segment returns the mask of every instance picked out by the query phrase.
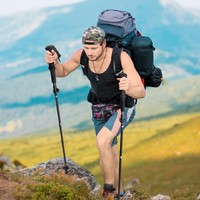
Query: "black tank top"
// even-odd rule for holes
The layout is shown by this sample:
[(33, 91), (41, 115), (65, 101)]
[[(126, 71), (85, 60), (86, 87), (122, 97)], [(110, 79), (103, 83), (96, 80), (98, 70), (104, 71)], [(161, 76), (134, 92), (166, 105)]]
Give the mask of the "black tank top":
[[(92, 72), (89, 66), (89, 60), (83, 49), (83, 51), (81, 57), (81, 62), (80, 62), (83, 66), (83, 73), (86, 75), (90, 82), (91, 86), (91, 88), (89, 92), (87, 100), (93, 104), (106, 103), (112, 104), (116, 104), (120, 105), (120, 96), (121, 92), (119, 89), (119, 81), (118, 81), (115, 73), (114, 72), (113, 62), (115, 57), (119, 56), (120, 59), (120, 54), (116, 56), (116, 51), (114, 47), (111, 58), (111, 61), (108, 67), (105, 72), (98, 74), (98, 81), (96, 78), (96, 73)], [(127, 96), (126, 97), (126, 107), (131, 107), (134, 105), (134, 101), (131, 97)], [(122, 69), (122, 67), (118, 65), (117, 69)]]

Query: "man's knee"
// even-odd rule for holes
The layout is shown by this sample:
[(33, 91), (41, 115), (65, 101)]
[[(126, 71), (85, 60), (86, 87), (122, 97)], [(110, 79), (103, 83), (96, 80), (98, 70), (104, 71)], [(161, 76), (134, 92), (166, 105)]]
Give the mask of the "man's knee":
[(106, 128), (102, 128), (102, 129), (98, 134), (96, 138), (98, 148), (100, 149), (103, 148), (110, 147), (112, 142), (113, 142), (114, 136), (112, 132)]
[(99, 135), (96, 139), (98, 148), (100, 149), (103, 148), (107, 148), (105, 147), (110, 145), (110, 142), (108, 138), (104, 137), (99, 137)]

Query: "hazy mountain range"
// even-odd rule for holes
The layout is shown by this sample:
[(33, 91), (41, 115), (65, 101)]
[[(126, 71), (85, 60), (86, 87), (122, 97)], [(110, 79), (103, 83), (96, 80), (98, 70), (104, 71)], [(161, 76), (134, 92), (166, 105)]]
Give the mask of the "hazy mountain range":
[[(76, 4), (30, 11), (23, 13), (0, 18), (0, 23), (1, 27), (0, 32), (0, 63), (0, 86), (1, 90), (0, 101), (0, 138), (16, 136), (53, 128), (57, 128), (58, 124), (54, 96), (48, 68), (44, 61), (44, 51), (46, 45), (50, 44), (54, 44), (61, 54), (61, 61), (66, 60), (72, 53), (76, 49), (81, 47), (81, 36), (83, 31), (91, 25), (96, 25), (97, 18), (101, 11), (111, 8), (129, 11), (136, 19), (136, 24), (139, 31), (144, 35), (151, 37), (155, 47), (155, 65), (161, 68), (164, 76), (167, 81), (167, 85), (157, 88), (148, 88), (146, 98), (139, 101), (137, 119), (168, 114), (173, 112), (192, 111), (198, 110), (200, 101), (199, 97), (200, 51), (200, 38), (197, 36), (200, 31), (200, 15), (196, 11), (190, 12), (180, 7), (172, 1), (146, 0), (125, 1), (87, 0)], [(65, 79), (57, 79), (57, 85), (60, 90), (58, 94), (62, 124), (63, 128), (87, 128), (91, 126), (90, 117), (90, 105), (85, 101), (89, 87), (89, 82), (82, 74), (81, 70), (78, 70)]]

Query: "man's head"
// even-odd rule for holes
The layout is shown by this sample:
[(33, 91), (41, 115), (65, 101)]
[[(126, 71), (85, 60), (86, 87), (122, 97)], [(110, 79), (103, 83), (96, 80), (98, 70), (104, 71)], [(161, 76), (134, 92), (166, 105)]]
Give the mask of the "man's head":
[(98, 44), (102, 45), (102, 44), (105, 39), (106, 34), (105, 34), (104, 30), (98, 27), (95, 27), (93, 26), (84, 31), (83, 35), (82, 36), (82, 44), (90, 45), (94, 45)]

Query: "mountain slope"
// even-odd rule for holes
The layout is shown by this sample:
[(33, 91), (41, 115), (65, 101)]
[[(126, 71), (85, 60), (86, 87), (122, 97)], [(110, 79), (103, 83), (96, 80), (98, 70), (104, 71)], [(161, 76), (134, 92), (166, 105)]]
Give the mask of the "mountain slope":
[[(44, 62), (44, 49), (46, 45), (53, 44), (57, 47), (61, 54), (61, 60), (63, 61), (68, 58), (74, 50), (81, 47), (81, 34), (88, 26), (95, 25), (99, 14), (103, 10), (110, 8), (126, 10), (133, 14), (136, 19), (137, 28), (141, 31), (143, 35), (147, 35), (151, 37), (156, 48), (155, 55), (155, 65), (161, 68), (165, 77), (168, 81), (168, 85), (155, 90), (151, 88), (147, 88), (147, 96), (144, 100), (140, 100), (138, 104), (138, 119), (162, 114), (184, 110), (190, 107), (199, 105), (198, 97), (199, 93), (197, 85), (199, 82), (199, 75), (200, 70), (199, 66), (200, 62), (199, 49), (200, 38), (198, 36), (191, 40), (191, 36), (199, 32), (200, 26), (198, 22), (200, 16), (189, 13), (176, 5), (164, 4), (157, 0), (150, 1), (146, 0), (126, 1), (126, 3), (119, 1), (108, 1), (102, 0), (100, 4), (97, 0), (88, 0), (76, 4), (38, 10), (32, 12), (6, 17), (0, 18), (0, 24), (2, 28), (0, 32), (1, 51), (0, 82), (1, 87), (0, 104), (0, 138), (13, 136), (32, 132), (43, 129), (48, 129), (57, 127), (57, 119), (54, 99), (48, 66)], [(81, 68), (65, 79), (57, 79), (57, 85), (60, 90), (59, 94), (59, 100), (62, 119), (64, 128), (78, 128), (82, 127), (87, 128), (91, 126), (90, 117), (90, 105), (85, 101), (89, 87), (89, 81), (82, 75)], [(154, 109), (155, 106), (160, 109)]]
[[(177, 115), (155, 119), (140, 121), (130, 125), (124, 132), (123, 149), (123, 169), (122, 167), (123, 180), (125, 184), (136, 178), (150, 195), (155, 195), (159, 193), (167, 194), (173, 198), (177, 195), (181, 196), (188, 200), (196, 199), (190, 197), (198, 194), (200, 181), (198, 176), (200, 167), (199, 158), (200, 149), (199, 145), (200, 133), (200, 113), (193, 114), (185, 113), (186, 114)], [(16, 159), (26, 166), (34, 165), (52, 158), (62, 156), (60, 139), (58, 131), (54, 131), (48, 132), (42, 132), (24, 137), (22, 137), (0, 141), (1, 151), (3, 154), (4, 152), (12, 159)], [(77, 134), (65, 130), (64, 135), (66, 151), (66, 155), (78, 164), (93, 173), (97, 179), (97, 182), (103, 183), (98, 160), (98, 153), (95, 144), (95, 134), (93, 130), (87, 131)]]

